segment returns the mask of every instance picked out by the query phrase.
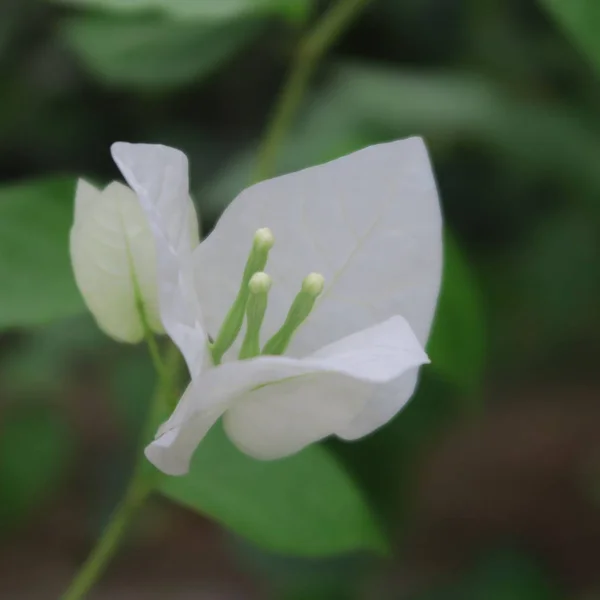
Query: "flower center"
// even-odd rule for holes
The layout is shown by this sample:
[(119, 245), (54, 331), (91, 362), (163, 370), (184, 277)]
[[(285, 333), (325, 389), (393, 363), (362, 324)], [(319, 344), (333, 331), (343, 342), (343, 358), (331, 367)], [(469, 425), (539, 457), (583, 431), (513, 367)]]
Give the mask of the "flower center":
[(262, 228), (255, 233), (252, 248), (246, 263), (239, 291), (214, 341), (209, 344), (215, 366), (220, 364), (223, 356), (236, 340), (241, 330), (245, 315), (246, 321), (246, 331), (239, 354), (239, 359), (247, 359), (261, 355), (280, 355), (284, 353), (298, 328), (308, 317), (324, 287), (324, 277), (317, 273), (312, 273), (305, 277), (300, 290), (296, 296), (281, 327), (260, 349), (260, 332), (267, 307), (268, 294), (271, 287), (271, 279), (263, 270), (266, 265), (269, 252), (275, 240), (269, 228)]

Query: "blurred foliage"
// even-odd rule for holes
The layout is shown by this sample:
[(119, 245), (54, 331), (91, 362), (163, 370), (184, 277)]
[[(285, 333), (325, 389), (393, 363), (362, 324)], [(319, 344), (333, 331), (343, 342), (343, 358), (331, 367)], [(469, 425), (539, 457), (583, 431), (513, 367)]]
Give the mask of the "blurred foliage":
[(482, 381), (485, 356), (485, 326), (479, 289), (473, 276), (455, 241), (447, 234), (444, 241), (444, 268), (442, 280), (442, 287), (434, 323), (427, 348), (432, 367), (449, 380), (457, 384), (466, 392), (475, 392)]
[(33, 406), (26, 409), (13, 409), (6, 417), (0, 428), (0, 515), (0, 533), (5, 533), (22, 524), (27, 517), (32, 516), (47, 503), (49, 498), (55, 495), (67, 471), (73, 448), (72, 435), (67, 425), (54, 410), (43, 406)]
[[(90, 71), (107, 84), (135, 89), (176, 87), (192, 82), (197, 82), (208, 75), (223, 62), (260, 33), (259, 22), (249, 20), (212, 24), (188, 22), (168, 22), (156, 17), (145, 17), (118, 18), (101, 15), (88, 15), (68, 20), (64, 26), (64, 38), (70, 48)], [(110, 45), (106, 43), (107, 36), (111, 41)]]
[[(379, 526), (402, 547), (414, 513), (414, 493), (424, 458), (441, 437), (483, 405), (481, 387), (524, 374), (598, 378), (595, 358), (600, 350), (600, 168), (600, 85), (593, 66), (600, 67), (600, 10), (595, 0), (375, 0), (324, 62), (278, 157), (277, 172), (282, 173), (334, 158), (370, 144), (415, 134), (426, 136), (442, 195), (447, 231), (443, 289), (429, 349), (434, 363), (423, 370), (418, 392), (398, 418), (372, 436), (351, 445), (334, 439), (281, 463), (258, 464), (239, 454), (216, 429), (197, 455), (192, 476), (166, 482), (165, 493), (268, 549), (306, 555), (371, 548), (380, 542)], [(117, 177), (107, 149), (117, 139), (160, 142), (181, 147), (190, 157), (193, 192), (207, 232), (229, 202), (247, 185), (255, 168), (257, 145), (300, 32), (318, 16), (328, 2), (291, 0), (6, 0), (0, 3), (0, 397), (0, 534), (17, 531), (60, 491), (78, 448), (66, 405), (71, 397), (84, 406), (91, 389), (102, 398), (125, 443), (110, 446), (88, 470), (91, 488), (102, 489), (108, 477), (120, 483), (129, 471), (129, 456), (154, 383), (151, 367), (142, 349), (121, 349), (101, 336), (87, 315), (71, 276), (68, 253), (74, 179), (80, 175), (107, 182)], [(490, 598), (559, 599), (552, 577), (528, 555), (492, 554), (448, 584), (415, 599)], [(364, 565), (350, 557), (307, 564), (278, 557), (254, 568), (287, 598), (352, 598)], [(247, 552), (258, 562), (262, 552), (250, 546)]]
[(600, 5), (593, 0), (541, 0), (566, 28), (570, 33), (574, 41), (585, 50), (598, 69), (600, 67), (600, 41), (598, 35), (600, 28)]
[(74, 181), (66, 179), (56, 179), (21, 184), (0, 189), (0, 296), (0, 328), (33, 325), (86, 311), (74, 281), (68, 251), (68, 232), (71, 227)]
[(150, 400), (153, 395), (156, 382), (156, 375), (152, 364), (145, 352), (139, 352), (132, 351), (121, 357), (112, 370), (109, 388), (110, 394), (110, 401), (115, 414), (123, 425), (129, 448), (135, 449), (139, 438)]
[(194, 458), (188, 475), (181, 477), (165, 477), (160, 490), (169, 497), (214, 518), (262, 547), (285, 555), (324, 556), (360, 549), (384, 551), (386, 543), (364, 500), (352, 481), (323, 448), (313, 445), (290, 457), (275, 461), (258, 461), (243, 454), (230, 443), (220, 426), (215, 426), (203, 441)]
[(374, 434), (350, 444), (334, 439), (326, 443), (341, 459), (364, 489), (375, 513), (384, 525), (384, 529), (395, 536), (400, 535), (409, 527), (412, 513), (414, 509), (411, 491), (417, 482), (420, 459), (432, 446), (440, 433), (473, 409), (471, 389), (466, 397), (458, 386), (437, 375), (431, 365), (422, 369), (418, 389), (400, 415)]
[(11, 352), (6, 356), (0, 365), (0, 375), (5, 381), (5, 388), (16, 398), (47, 398), (54, 394), (64, 394), (66, 389), (73, 383), (73, 372), (82, 361), (96, 359), (102, 350), (111, 347), (111, 343), (98, 328), (90, 315), (83, 315), (62, 320), (30, 330), (27, 335), (12, 344)]
[(162, 12), (171, 17), (178, 19), (195, 19), (205, 21), (212, 21), (260, 15), (278, 14), (293, 21), (305, 17), (308, 13), (312, 4), (312, 0), (203, 0), (199, 1), (191, 0), (54, 0), (76, 6), (93, 8), (120, 13), (136, 13), (150, 11)]
[(412, 597), (409, 600), (480, 600), (484, 599), (489, 600), (557, 600), (566, 597), (553, 587), (546, 572), (526, 555), (513, 551), (496, 551), (482, 558), (470, 573), (458, 581), (423, 594)]

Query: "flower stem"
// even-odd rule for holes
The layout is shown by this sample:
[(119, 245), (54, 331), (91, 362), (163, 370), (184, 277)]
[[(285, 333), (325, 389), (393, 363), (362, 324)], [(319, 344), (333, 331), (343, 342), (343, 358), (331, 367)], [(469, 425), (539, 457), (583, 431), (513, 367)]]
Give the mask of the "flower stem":
[(296, 51), (287, 79), (284, 84), (260, 147), (254, 181), (258, 182), (272, 175), (275, 165), (277, 154), (297, 112), (311, 77), (319, 61), (363, 8), (368, 4), (371, 0), (338, 0), (305, 36), (301, 41)]
[(79, 600), (84, 597), (98, 580), (116, 551), (133, 517), (152, 491), (157, 472), (151, 464), (147, 462), (142, 450), (158, 424), (175, 385), (181, 358), (175, 346), (170, 346), (166, 360), (162, 359), (157, 343), (148, 325), (144, 314), (142, 321), (144, 325), (146, 341), (158, 376), (157, 387), (143, 429), (134, 472), (122, 500), (110, 517), (109, 521), (91, 553), (79, 571), (61, 600)]
[(123, 499), (112, 515), (108, 524), (90, 555), (71, 584), (67, 592), (62, 596), (62, 600), (78, 600), (84, 597), (99, 578), (115, 552), (122, 538), (123, 534), (133, 515), (146, 498), (151, 488), (148, 484), (143, 469), (136, 469), (136, 472), (130, 483)]

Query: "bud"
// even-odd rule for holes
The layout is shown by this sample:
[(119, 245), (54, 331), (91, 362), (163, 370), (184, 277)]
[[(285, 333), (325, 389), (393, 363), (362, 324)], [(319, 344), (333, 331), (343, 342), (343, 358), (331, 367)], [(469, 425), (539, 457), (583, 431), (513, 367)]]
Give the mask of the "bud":
[[(110, 336), (122, 342), (136, 343), (144, 338), (144, 330), (141, 312), (153, 332), (162, 333), (163, 329), (159, 314), (156, 255), (154, 240), (146, 217), (134, 192), (123, 184), (114, 181), (101, 191), (83, 180), (79, 180), (76, 191), (74, 221), (70, 235), (70, 254), (76, 282), (87, 305), (101, 329)], [(198, 222), (191, 222), (187, 233), (195, 246), (198, 242)]]
[(280, 355), (284, 353), (298, 327), (306, 320), (313, 308), (316, 300), (323, 290), (324, 284), (324, 278), (321, 274), (315, 273), (311, 273), (303, 280), (301, 290), (295, 298), (283, 324), (279, 331), (272, 336), (263, 349), (262, 354), (269, 355)]

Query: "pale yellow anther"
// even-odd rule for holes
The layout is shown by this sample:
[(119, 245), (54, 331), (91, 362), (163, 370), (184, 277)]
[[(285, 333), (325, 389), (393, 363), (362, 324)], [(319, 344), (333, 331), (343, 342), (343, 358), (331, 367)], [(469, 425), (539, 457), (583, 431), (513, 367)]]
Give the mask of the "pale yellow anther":
[(302, 291), (306, 293), (316, 297), (323, 291), (325, 279), (321, 274), (317, 273), (311, 273), (305, 277), (302, 283)]
[(262, 350), (262, 354), (271, 355), (279, 355), (283, 354), (291, 341), (293, 336), (302, 323), (307, 319), (324, 287), (324, 278), (321, 274), (315, 273), (311, 273), (303, 280), (300, 292), (296, 296), (282, 326), (267, 342)]
[(269, 291), (271, 287), (272, 281), (270, 276), (264, 272), (256, 272), (251, 278), (248, 285), (251, 293), (254, 294), (265, 293)]
[(268, 250), (273, 246), (275, 240), (273, 234), (269, 228), (259, 228), (255, 233), (253, 243), (254, 241), (254, 246), (261, 249)]

